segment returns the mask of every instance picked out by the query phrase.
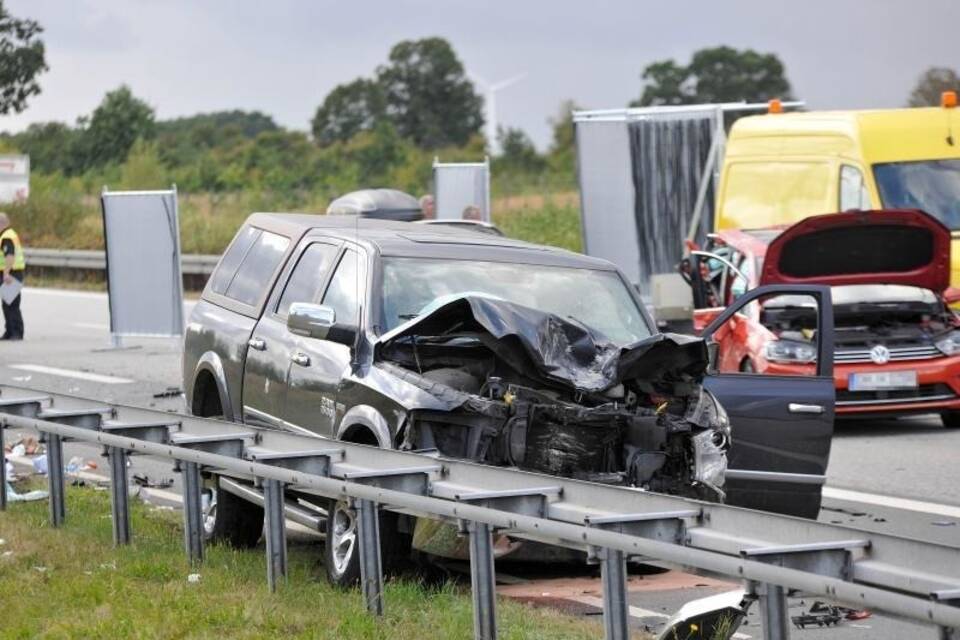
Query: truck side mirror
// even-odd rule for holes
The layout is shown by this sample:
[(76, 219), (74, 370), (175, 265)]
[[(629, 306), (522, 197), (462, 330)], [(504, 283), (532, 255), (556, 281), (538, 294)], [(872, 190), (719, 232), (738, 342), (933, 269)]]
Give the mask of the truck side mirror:
[(335, 324), (336, 318), (335, 310), (331, 306), (306, 303), (292, 303), (289, 309), (287, 320), (287, 329), (295, 334), (306, 337), (320, 339), (327, 339), (328, 335)]

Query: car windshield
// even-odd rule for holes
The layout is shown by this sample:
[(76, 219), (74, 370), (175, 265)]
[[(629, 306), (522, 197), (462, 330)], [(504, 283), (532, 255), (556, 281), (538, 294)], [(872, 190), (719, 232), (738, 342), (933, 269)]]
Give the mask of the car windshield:
[(618, 345), (625, 345), (650, 336), (650, 330), (623, 280), (616, 272), (512, 263), (410, 258), (386, 258), (383, 262), (383, 317), (384, 331), (388, 331), (417, 316), (425, 307), (438, 298), (463, 294), (488, 295), (577, 321), (599, 332)]
[(904, 208), (913, 208), (920, 209), (932, 215), (952, 230), (960, 230), (960, 158), (911, 162), (900, 162), (874, 165), (874, 173), (883, 205), (888, 209)]

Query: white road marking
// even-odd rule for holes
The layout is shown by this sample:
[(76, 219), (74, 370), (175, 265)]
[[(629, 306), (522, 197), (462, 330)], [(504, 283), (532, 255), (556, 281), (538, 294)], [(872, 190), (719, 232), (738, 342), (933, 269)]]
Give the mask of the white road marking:
[(7, 365), (9, 368), (56, 376), (72, 378), (105, 384), (126, 384), (133, 383), (134, 380), (123, 378), (87, 372), (30, 364), (15, 364), (11, 365)]
[(109, 324), (97, 323), (77, 322), (72, 325), (79, 328), (98, 330), (109, 331)]
[(31, 296), (37, 295), (44, 296), (70, 297), (92, 299), (106, 299), (108, 295), (104, 292), (69, 290), (49, 288), (45, 288), (25, 287), (23, 291), (26, 295)]
[(822, 491), (823, 497), (832, 499), (873, 505), (931, 514), (960, 519), (960, 507), (956, 506), (878, 494), (874, 494), (851, 490), (828, 487), (824, 487)]

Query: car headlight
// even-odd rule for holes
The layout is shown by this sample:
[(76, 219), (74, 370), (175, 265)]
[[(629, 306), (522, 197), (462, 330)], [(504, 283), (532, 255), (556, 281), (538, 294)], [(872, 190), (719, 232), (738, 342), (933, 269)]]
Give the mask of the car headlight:
[(775, 340), (767, 343), (764, 349), (764, 357), (769, 361), (785, 363), (810, 363), (816, 361), (817, 351), (815, 345), (808, 343), (791, 340)]
[(950, 331), (950, 332), (941, 337), (935, 342), (935, 346), (943, 353), (946, 355), (951, 355), (960, 354), (960, 331)]

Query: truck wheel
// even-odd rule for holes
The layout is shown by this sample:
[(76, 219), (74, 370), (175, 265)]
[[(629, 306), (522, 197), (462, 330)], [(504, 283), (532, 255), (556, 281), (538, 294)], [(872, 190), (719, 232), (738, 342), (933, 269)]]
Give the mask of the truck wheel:
[[(359, 514), (345, 501), (331, 501), (327, 513), (325, 556), (325, 563), (327, 579), (332, 585), (340, 587), (351, 587), (357, 585), (360, 579), (359, 548)], [(379, 514), (379, 531), (381, 547), (381, 563), (385, 574), (394, 574), (405, 568), (409, 562), (412, 539), (410, 535), (402, 533), (398, 530), (398, 514), (381, 510)]]
[(256, 546), (261, 537), (264, 524), (264, 512), (263, 508), (220, 488), (219, 484), (220, 476), (213, 476), (213, 487), (205, 489), (203, 498), (203, 520), (205, 539), (211, 542), (224, 542), (235, 548), (245, 549)]
[(940, 415), (944, 427), (946, 428), (953, 429), (960, 428), (960, 411), (943, 411)]

